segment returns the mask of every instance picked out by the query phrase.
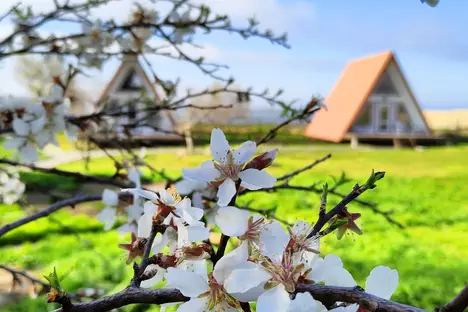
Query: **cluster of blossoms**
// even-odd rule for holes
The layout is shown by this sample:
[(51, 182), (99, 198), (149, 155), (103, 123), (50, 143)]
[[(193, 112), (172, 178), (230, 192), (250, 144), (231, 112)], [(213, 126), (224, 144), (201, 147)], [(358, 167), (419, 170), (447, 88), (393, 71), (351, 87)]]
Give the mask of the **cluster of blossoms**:
[[(146, 248), (150, 248), (149, 264), (141, 275), (141, 286), (147, 288), (156, 287), (165, 281), (165, 288), (175, 288), (191, 300), (181, 304), (176, 311), (241, 311), (241, 303), (255, 302), (258, 312), (327, 311), (326, 307), (309, 293), (297, 293), (298, 285), (317, 284), (350, 287), (357, 285), (353, 277), (343, 266), (341, 259), (335, 255), (322, 256), (320, 252), (320, 235), (311, 235), (312, 225), (300, 220), (287, 230), (276, 220), (270, 220), (260, 215), (235, 207), (235, 199), (238, 192), (243, 189), (256, 190), (273, 186), (277, 180), (264, 170), (272, 164), (278, 151), (274, 149), (252, 158), (256, 148), (255, 143), (248, 141), (232, 151), (221, 129), (213, 129), (211, 140), (212, 159), (193, 169), (184, 169), (184, 180), (178, 183), (178, 188), (183, 194), (191, 195), (194, 200), (181, 196), (174, 190), (161, 189), (155, 192), (142, 189), (138, 183), (136, 188), (122, 190), (133, 194), (134, 198), (146, 200), (138, 211), (143, 211), (130, 243), (118, 245), (128, 252), (127, 265), (142, 256)], [(389, 300), (397, 286), (399, 273), (387, 267), (379, 266), (371, 271), (365, 286), (367, 292)], [(237, 246), (227, 254), (217, 255), (210, 242), (211, 230), (214, 226), (220, 230), (224, 238), (232, 239)], [(343, 304), (331, 311), (356, 312), (360, 306)], [(118, 197), (115, 192), (112, 196), (105, 194), (105, 201), (112, 198), (108, 205), (117, 205)], [(214, 207), (207, 208), (202, 198), (206, 196), (213, 199)], [(346, 224), (347, 228), (354, 229), (356, 216), (347, 216), (353, 226)], [(155, 237), (150, 247), (146, 245)]]
[(16, 105), (18, 104), (2, 105), (0, 115), (2, 122), (2, 127), (6, 128), (11, 127), (14, 133), (4, 143), (4, 148), (16, 151), (16, 156), (22, 161), (26, 163), (31, 163), (37, 160), (38, 156), (38, 150), (43, 148), (50, 143), (57, 145), (56, 136), (59, 132), (66, 131), (70, 139), (74, 139), (79, 128), (65, 121), (65, 116), (69, 106), (67, 99), (64, 96), (64, 89), (58, 78), (50, 87), (50, 95), (41, 99), (36, 103), (27, 105), (23, 107)]
[(21, 182), (18, 172), (12, 172), (4, 171), (0, 167), (0, 203), (8, 204), (12, 204), (18, 201), (23, 196), (25, 189), (25, 184)]

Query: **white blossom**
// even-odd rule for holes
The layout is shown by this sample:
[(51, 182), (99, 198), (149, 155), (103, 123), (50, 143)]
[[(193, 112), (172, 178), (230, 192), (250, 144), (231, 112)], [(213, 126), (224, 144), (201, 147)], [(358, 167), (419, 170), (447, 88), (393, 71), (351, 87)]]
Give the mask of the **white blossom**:
[(25, 189), (25, 184), (21, 182), (20, 178), (18, 173), (8, 173), (4, 171), (0, 171), (0, 200), (5, 204), (12, 204), (16, 202), (23, 196)]
[(197, 168), (187, 169), (183, 169), (183, 175), (186, 179), (205, 182), (217, 187), (218, 204), (221, 206), (227, 206), (236, 193), (236, 183), (240, 178), (241, 182), (240, 186), (247, 189), (254, 190), (271, 187), (276, 183), (276, 179), (264, 170), (249, 168), (244, 170), (244, 166), (254, 154), (256, 149), (256, 143), (252, 141), (248, 141), (244, 143), (237, 149), (231, 150), (223, 132), (219, 129), (213, 129), (211, 136), (210, 147), (214, 161), (207, 161), (203, 163)]
[(109, 189), (105, 189), (102, 194), (102, 200), (106, 207), (97, 215), (99, 221), (104, 223), (104, 230), (108, 231), (112, 228), (115, 223), (117, 219), (117, 208), (119, 200), (119, 195), (115, 192)]
[(252, 215), (247, 211), (234, 207), (229, 206), (218, 208), (215, 220), (216, 224), (221, 229), (222, 233), (228, 236), (234, 236), (254, 244), (260, 251), (263, 255), (275, 259), (281, 258), (282, 255), (290, 239), (288, 234), (284, 230), (280, 223), (276, 220), (268, 221), (263, 217), (258, 214)]

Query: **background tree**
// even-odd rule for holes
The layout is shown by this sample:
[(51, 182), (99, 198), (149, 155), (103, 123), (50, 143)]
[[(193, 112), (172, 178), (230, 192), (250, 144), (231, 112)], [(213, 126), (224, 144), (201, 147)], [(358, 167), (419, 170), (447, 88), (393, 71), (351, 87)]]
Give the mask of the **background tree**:
[[(180, 130), (184, 133), (186, 141), (187, 153), (191, 154), (193, 150), (193, 140), (192, 136), (193, 128), (199, 124), (210, 124), (219, 126), (228, 124), (237, 119), (247, 119), (250, 115), (250, 99), (248, 93), (243, 92), (241, 87), (236, 84), (232, 84), (230, 88), (231, 92), (215, 92), (213, 91), (223, 89), (224, 85), (218, 81), (214, 81), (210, 87), (206, 89), (206, 94), (195, 99), (192, 102), (196, 108), (190, 107), (183, 109), (180, 120)], [(199, 109), (201, 107), (204, 109)]]
[[(38, 56), (22, 56), (17, 59), (15, 72), (16, 78), (22, 82), (32, 96), (36, 98), (46, 97), (49, 93), (50, 87), (53, 82), (54, 77), (60, 76), (63, 81), (67, 71), (67, 64), (62, 56), (58, 55), (49, 55), (44, 57)], [(80, 115), (87, 111), (88, 106), (92, 100), (85, 89), (81, 88), (77, 79), (71, 79), (68, 84), (64, 95), (70, 100), (69, 114), (73, 115)]]

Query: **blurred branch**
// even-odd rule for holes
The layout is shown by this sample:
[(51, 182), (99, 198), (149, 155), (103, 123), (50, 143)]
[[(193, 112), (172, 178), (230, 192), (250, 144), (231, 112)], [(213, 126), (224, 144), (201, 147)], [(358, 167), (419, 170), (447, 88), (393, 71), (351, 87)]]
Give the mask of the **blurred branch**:
[(111, 185), (122, 188), (129, 188), (134, 186), (134, 182), (125, 182), (116, 180), (116, 179), (83, 174), (76, 172), (67, 171), (54, 168), (44, 168), (31, 164), (27, 164), (21, 163), (4, 158), (0, 158), (0, 164), (7, 164), (13, 166), (28, 168), (32, 170), (44, 173), (53, 174), (66, 177), (70, 177), (75, 179), (80, 182), (92, 182), (94, 183)]
[(468, 284), (466, 284), (462, 290), (449, 302), (443, 306), (434, 310), (437, 312), (463, 312), (468, 306)]
[(26, 224), (41, 218), (47, 217), (49, 215), (61, 209), (69, 206), (73, 207), (78, 204), (87, 202), (98, 201), (102, 199), (102, 195), (82, 195), (74, 198), (59, 201), (50, 206), (49, 207), (31, 215), (18, 220), (0, 227), (0, 237), (12, 230)]
[(267, 134), (259, 140), (257, 140), (257, 146), (268, 142), (276, 137), (277, 133), (280, 129), (297, 120), (301, 120), (305, 119), (309, 117), (317, 111), (321, 109), (321, 107), (316, 107), (314, 108), (309, 110), (305, 110), (301, 113), (292, 117), (281, 123), (275, 127), (269, 130)]
[(312, 163), (304, 167), (290, 173), (277, 178), (277, 181), (288, 180), (295, 176), (300, 174), (301, 173), (311, 169), (312, 168), (321, 163), (332, 157), (332, 155), (330, 154), (328, 154), (324, 156), (323, 157), (316, 160)]

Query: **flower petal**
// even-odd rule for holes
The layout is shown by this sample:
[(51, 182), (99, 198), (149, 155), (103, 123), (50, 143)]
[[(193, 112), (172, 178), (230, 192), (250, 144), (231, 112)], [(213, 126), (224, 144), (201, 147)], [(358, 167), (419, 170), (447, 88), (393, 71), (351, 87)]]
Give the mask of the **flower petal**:
[(218, 128), (216, 128), (211, 131), (210, 148), (213, 159), (218, 162), (223, 163), (225, 162), (227, 154), (230, 149), (229, 143), (226, 138), (222, 130)]
[(319, 301), (315, 300), (310, 293), (306, 292), (307, 293), (298, 293), (295, 298), (291, 302), (289, 306), (289, 308), (287, 312), (307, 312), (311, 311), (316, 312), (326, 312), (328, 311), (326, 307)]
[(229, 253), (224, 256), (217, 262), (215, 267), (213, 271), (213, 275), (218, 283), (224, 284), (224, 282), (232, 272), (239, 264), (247, 261), (248, 257), (248, 242), (244, 241), (241, 245)]
[(182, 169), (183, 178), (193, 181), (198, 181), (207, 183), (214, 180), (220, 176), (220, 172), (214, 167), (213, 161), (209, 160), (202, 163), (199, 167), (195, 168), (186, 168)]
[(176, 183), (175, 185), (177, 192), (181, 195), (188, 195), (194, 191), (195, 182), (193, 181), (184, 179)]
[(22, 136), (26, 136), (29, 134), (30, 128), (29, 124), (25, 121), (24, 120), (19, 118), (15, 118), (12, 123), (13, 130), (14, 130), (17, 135)]
[(299, 220), (300, 221), (296, 221), (291, 229), (294, 234), (298, 236), (307, 236), (310, 232), (312, 229), (312, 228), (311, 224), (305, 221)]
[(250, 215), (248, 211), (237, 208), (230, 206), (218, 208), (215, 220), (217, 226), (221, 229), (222, 233), (228, 236), (241, 236), (247, 231), (248, 227), (248, 219)]
[(30, 144), (27, 144), (21, 148), (20, 151), (20, 160), (26, 163), (32, 163), (36, 161), (38, 157), (38, 153), (36, 147)]
[(157, 205), (150, 201), (146, 201), (143, 207), (143, 209), (145, 214), (150, 214), (152, 215), (157, 211), (158, 207)]
[(146, 213), (140, 217), (140, 218), (138, 222), (138, 227), (137, 236), (139, 237), (148, 238), (150, 235), (151, 230), (152, 226), (153, 218), (152, 214)]
[(114, 224), (116, 220), (116, 208), (106, 207), (97, 215), (97, 219), (101, 222), (105, 223), (104, 226), (104, 230), (107, 231), (111, 229)]
[(160, 199), (159, 198), (157, 194), (155, 192), (141, 189), (137, 188), (131, 188), (127, 189), (123, 189), (120, 191), (124, 192), (128, 192), (150, 200), (152, 201), (156, 201)]
[(274, 177), (264, 170), (250, 169), (246, 169), (248, 170), (241, 171), (238, 176), (242, 181), (241, 185), (248, 189), (253, 190), (257, 190), (259, 189), (272, 187), (277, 181), (275, 177)]
[(140, 184), (140, 172), (135, 168), (130, 168), (127, 170), (128, 174), (128, 179), (132, 182), (138, 187)]
[(140, 286), (144, 288), (151, 288), (160, 282), (161, 282), (164, 277), (165, 270), (159, 267), (158, 265), (151, 264), (145, 269), (145, 273), (147, 271), (156, 270), (156, 273), (152, 278), (145, 280), (142, 281)]
[(188, 236), (190, 243), (202, 241), (208, 239), (210, 235), (210, 230), (207, 228), (203, 226), (190, 226), (190, 225), (186, 227), (188, 234)]
[(25, 139), (20, 137), (14, 137), (7, 140), (3, 143), (4, 148), (8, 150), (18, 149), (19, 148), (24, 144), (25, 144)]
[(245, 293), (261, 284), (267, 282), (272, 276), (259, 265), (251, 262), (245, 262), (249, 264), (246, 268), (237, 269), (233, 270), (225, 281), (224, 286), (227, 292), (232, 294), (235, 293)]
[(234, 150), (232, 154), (234, 159), (234, 163), (238, 165), (241, 165), (247, 162), (254, 154), (256, 150), (256, 143), (253, 141), (248, 141), (243, 143), (240, 147)]
[(195, 273), (175, 268), (169, 267), (165, 276), (166, 279), (169, 285), (180, 290), (183, 295), (189, 297), (197, 297), (201, 294), (209, 290), (207, 282), (199, 275)]
[(261, 231), (259, 239), (260, 243), (260, 250), (263, 255), (271, 258), (272, 260), (281, 261), (282, 256), (284, 251), (290, 240), (290, 236), (289, 233), (286, 233), (281, 224), (278, 221), (274, 220), (272, 222), (264, 226)]
[(258, 299), (256, 312), (282, 312), (287, 311), (291, 301), (288, 293), (282, 284), (281, 284), (265, 292)]
[(226, 178), (223, 183), (219, 186), (217, 194), (218, 198), (218, 202), (217, 202), (219, 206), (226, 206), (230, 203), (231, 199), (235, 196), (236, 192), (236, 186), (234, 182), (234, 181), (229, 178)]
[(337, 286), (350, 287), (356, 286), (357, 283), (354, 280), (351, 274), (344, 268), (340, 258), (335, 255), (329, 254), (323, 259), (318, 256), (312, 265), (312, 272), (308, 275), (308, 279), (314, 280), (316, 282), (323, 282), (327, 285)]
[(376, 266), (370, 273), (366, 280), (365, 290), (369, 293), (382, 298), (389, 300), (396, 289), (398, 284), (398, 272), (385, 266)]
[(207, 311), (208, 297), (203, 297), (205, 298), (193, 298), (179, 306), (177, 310), (177, 312), (203, 312)]
[(118, 202), (118, 194), (115, 192), (111, 190), (107, 189), (105, 189), (102, 194), (102, 199), (105, 205), (106, 204), (108, 206), (117, 206)]
[(175, 201), (173, 195), (165, 189), (161, 189), (160, 191), (159, 189), (159, 195), (162, 202), (168, 205), (173, 205)]

